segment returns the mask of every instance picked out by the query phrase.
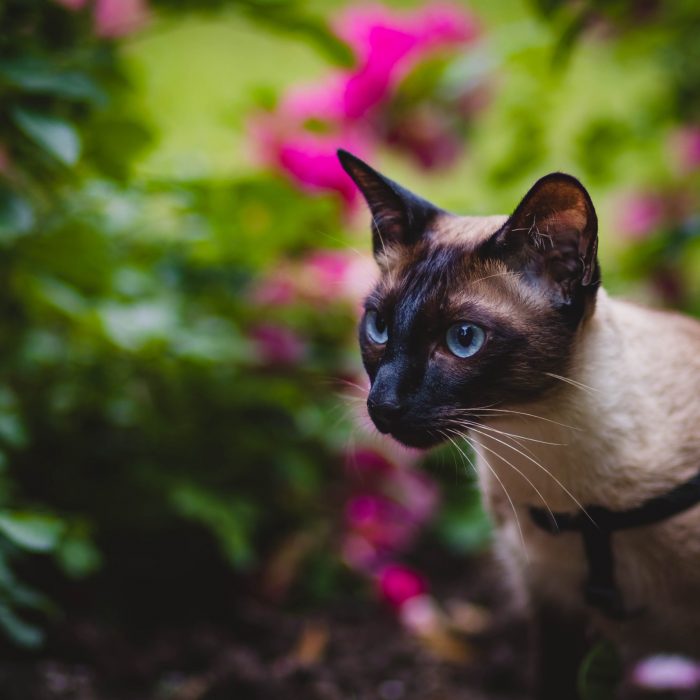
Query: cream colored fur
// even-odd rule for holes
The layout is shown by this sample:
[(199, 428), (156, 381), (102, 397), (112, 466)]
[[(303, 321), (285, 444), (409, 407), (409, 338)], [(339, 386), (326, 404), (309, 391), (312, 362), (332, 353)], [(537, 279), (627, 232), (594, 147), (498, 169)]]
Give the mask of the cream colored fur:
[[(471, 433), (478, 456), (478, 470), (486, 505), (497, 524), (497, 551), (512, 580), (532, 597), (544, 599), (570, 611), (584, 612), (582, 586), (587, 570), (579, 533), (548, 534), (531, 524), (527, 508), (547, 504), (552, 510), (575, 512), (579, 504), (595, 504), (623, 510), (670, 489), (700, 471), (700, 323), (678, 315), (650, 310), (610, 298), (600, 289), (595, 312), (580, 328), (574, 365), (558, 396), (527, 406), (512, 407), (512, 413), (487, 421), (482, 434)], [(613, 534), (617, 579), (627, 606), (645, 611), (629, 621), (615, 623), (593, 612), (595, 622), (632, 654), (673, 648), (700, 655), (700, 505), (658, 524)], [(504, 431), (518, 437), (500, 435), (488, 429)]]

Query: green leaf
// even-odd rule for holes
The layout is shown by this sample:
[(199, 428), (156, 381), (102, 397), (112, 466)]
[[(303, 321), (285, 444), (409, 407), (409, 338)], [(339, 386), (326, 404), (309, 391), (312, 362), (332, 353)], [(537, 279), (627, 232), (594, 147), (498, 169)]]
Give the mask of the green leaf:
[(0, 440), (9, 445), (16, 448), (24, 447), (27, 443), (28, 439), (27, 432), (20, 416), (12, 412), (0, 412)]
[(621, 660), (615, 647), (611, 642), (603, 641), (596, 645), (585, 657), (579, 670), (578, 685), (581, 700), (614, 700), (617, 696), (617, 690), (623, 674)]
[(439, 514), (435, 527), (442, 540), (452, 549), (460, 553), (473, 553), (484, 549), (491, 540), (492, 526), (477, 497), (470, 498), (466, 497), (463, 505), (448, 504)]
[(95, 546), (88, 540), (84, 537), (76, 535), (66, 537), (62, 540), (56, 552), (56, 559), (65, 572), (70, 576), (74, 578), (80, 578), (88, 575), (96, 571), (101, 566), (101, 557), (99, 552)]
[(217, 495), (193, 485), (183, 485), (176, 488), (171, 495), (171, 500), (176, 511), (184, 517), (197, 521), (208, 527), (217, 538), (223, 552), (235, 568), (242, 568), (251, 564), (255, 556), (252, 546), (252, 535), (255, 519), (254, 507), (240, 499)]
[(64, 524), (57, 518), (50, 516), (31, 513), (11, 512), (0, 513), (0, 532), (20, 548), (34, 552), (48, 552), (55, 548), (65, 528)]
[(80, 157), (81, 145), (80, 138), (75, 128), (67, 122), (54, 116), (44, 114), (19, 108), (12, 110), (12, 118), (23, 133), (56, 159), (65, 165), (74, 165)]
[(41, 629), (22, 620), (7, 606), (0, 604), (0, 626), (11, 640), (23, 647), (33, 649), (38, 648), (42, 643), (44, 639), (44, 634)]
[(28, 232), (34, 224), (35, 218), (32, 206), (28, 200), (9, 189), (10, 188), (0, 187), (0, 242), (9, 242)]
[(102, 104), (106, 103), (106, 96), (103, 90), (85, 74), (77, 71), (71, 71), (59, 70), (44, 61), (25, 57), (0, 61), (0, 76), (9, 84), (26, 92), (44, 94), (49, 94), (69, 99), (92, 102)]

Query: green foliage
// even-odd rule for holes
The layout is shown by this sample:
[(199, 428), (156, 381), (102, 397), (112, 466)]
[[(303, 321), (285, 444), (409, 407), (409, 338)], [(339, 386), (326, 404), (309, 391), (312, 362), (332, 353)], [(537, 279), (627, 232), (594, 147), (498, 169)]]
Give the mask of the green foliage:
[(623, 671), (621, 659), (614, 645), (607, 641), (602, 641), (592, 648), (584, 660), (579, 670), (578, 687), (581, 700), (614, 700), (618, 695), (618, 689), (623, 677)]
[[(226, 566), (247, 574), (260, 571), (290, 536), (304, 541), (302, 586), (309, 596), (330, 596), (341, 578), (334, 540), (342, 508), (342, 452), (351, 435), (346, 399), (337, 396), (342, 380), (358, 375), (354, 302), (322, 289), (280, 305), (254, 303), (254, 289), (318, 249), (367, 247), (351, 236), (339, 202), (332, 197), (308, 197), (281, 176), (244, 165), (222, 175), (153, 171), (144, 156), (163, 136), (157, 116), (176, 112), (183, 102), (203, 100), (197, 85), (177, 74), (177, 100), (144, 113), (152, 85), (139, 70), (150, 45), (97, 38), (88, 7), (74, 13), (53, 0), (9, 0), (1, 4), (0, 77), (0, 463), (0, 628), (16, 643), (36, 648), (61, 599), (55, 577), (78, 578), (109, 572), (100, 584), (118, 601), (118, 578), (143, 565), (131, 555), (140, 542), (157, 564), (147, 571), (164, 587), (172, 570), (197, 559), (178, 542), (181, 535), (204, 547), (213, 542)], [(538, 3), (549, 24), (538, 24), (524, 8), (515, 13), (482, 3), (502, 24), (486, 27), (484, 46), (456, 67), (438, 59), (414, 66), (396, 100), (397, 120), (403, 107), (438, 95), (446, 108), (465, 85), (487, 83), (492, 105), (466, 129), (460, 116), (455, 132), (468, 139), (468, 158), (455, 169), (422, 182), (400, 162), (410, 184), (449, 206), (490, 213), (512, 205), (544, 168), (569, 168), (589, 178), (604, 215), (611, 212), (610, 198), (621, 185), (648, 186), (664, 193), (692, 192), (695, 176), (675, 176), (661, 145), (672, 126), (697, 117), (696, 11), (692, 4), (670, 3), (649, 26), (649, 40), (628, 20), (635, 3), (568, 3), (549, 0)], [(313, 45), (318, 63), (349, 64), (351, 53), (329, 30), (330, 16), (298, 3), (275, 0), (161, 0), (152, 6), (172, 26), (206, 10), (219, 22), (245, 17), (245, 32)], [(660, 260), (671, 270), (681, 269), (688, 288), (676, 305), (700, 312), (700, 289), (691, 288), (700, 262), (695, 201), (686, 216), (638, 243), (609, 242), (604, 274), (618, 287), (653, 280)], [(490, 530), (472, 480), (443, 474), (445, 502), (430, 535), (458, 552), (471, 553), (487, 543)], [(299, 360), (267, 358), (255, 334), (261, 323), (284, 329), (298, 340)], [(230, 71), (230, 81), (242, 87), (246, 64), (265, 60), (289, 82), (298, 81), (279, 56), (258, 56), (249, 50)], [(594, 16), (617, 27), (612, 50), (585, 43)], [(209, 110), (247, 144), (239, 102)], [(244, 104), (275, 101), (277, 91), (261, 83), (240, 98)], [(605, 85), (600, 71), (615, 50), (630, 61)], [(551, 70), (557, 41), (569, 51), (567, 67)], [(167, 73), (167, 55), (153, 71)]]

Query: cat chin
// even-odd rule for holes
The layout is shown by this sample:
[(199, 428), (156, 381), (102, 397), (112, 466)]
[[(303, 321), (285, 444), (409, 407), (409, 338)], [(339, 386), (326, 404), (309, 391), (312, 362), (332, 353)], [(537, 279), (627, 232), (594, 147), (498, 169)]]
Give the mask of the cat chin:
[(444, 442), (444, 438), (429, 431), (415, 431), (397, 432), (399, 431), (390, 433), (393, 438), (404, 446), (409, 448), (426, 450), (436, 446)]

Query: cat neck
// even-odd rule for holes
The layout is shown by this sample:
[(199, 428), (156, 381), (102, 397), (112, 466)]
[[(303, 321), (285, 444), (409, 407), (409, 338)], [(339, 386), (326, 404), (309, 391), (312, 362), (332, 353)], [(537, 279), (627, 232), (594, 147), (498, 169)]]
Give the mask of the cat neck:
[[(601, 289), (595, 311), (579, 330), (571, 368), (567, 375), (555, 376), (561, 387), (547, 398), (524, 406), (512, 406), (503, 414), (485, 422), (480, 432), (472, 434), (483, 480), (500, 479), (516, 503), (541, 506), (544, 500), (553, 509), (572, 511), (578, 503), (603, 505), (618, 509), (630, 507), (692, 476), (700, 467), (681, 447), (700, 418), (697, 400), (700, 370), (700, 325), (676, 315), (653, 311), (611, 298)], [(688, 361), (695, 364), (692, 381), (687, 381)], [(688, 350), (689, 336), (695, 344), (694, 354)]]

